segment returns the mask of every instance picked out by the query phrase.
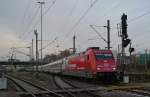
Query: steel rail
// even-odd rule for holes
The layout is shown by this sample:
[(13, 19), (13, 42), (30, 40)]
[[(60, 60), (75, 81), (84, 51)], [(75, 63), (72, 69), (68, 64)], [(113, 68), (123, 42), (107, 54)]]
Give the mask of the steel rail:
[[(91, 92), (91, 91), (85, 89), (85, 91), (83, 91), (90, 95), (96, 97), (102, 97), (102, 96)], [(82, 89), (78, 87), (67, 81), (62, 78), (62, 80), (71, 86), (75, 88)]]
[(18, 87), (22, 89), (28, 93), (28, 95), (31, 95), (32, 97), (36, 97), (38, 96), (34, 95), (34, 93), (33, 93), (27, 89), (25, 88), (17, 82), (16, 78), (13, 78), (7, 75), (5, 75), (8, 79), (12, 80)]
[[(42, 86), (41, 86), (34, 84), (31, 82), (24, 79), (19, 78), (15, 76), (11, 75), (13, 77), (26, 83), (30, 84), (30, 85), (35, 87), (44, 91), (47, 91), (46, 94), (50, 94), (54, 96), (55, 97), (64, 97), (64, 96), (57, 93)], [(8, 76), (8, 75), (7, 74), (7, 76)], [(10, 75), (9, 74), (9, 76), (10, 76)], [(35, 97), (36, 97), (36, 96), (35, 95)]]
[(124, 91), (136, 94), (136, 95), (140, 95), (148, 97), (150, 97), (150, 92), (145, 91), (136, 89), (134, 90), (122, 90), (120, 91)]
[(59, 85), (59, 84), (56, 80), (55, 76), (53, 76), (53, 80), (56, 86), (66, 92), (69, 96), (70, 97), (70, 96), (73, 97), (77, 97), (71, 92), (70, 92), (65, 88)]

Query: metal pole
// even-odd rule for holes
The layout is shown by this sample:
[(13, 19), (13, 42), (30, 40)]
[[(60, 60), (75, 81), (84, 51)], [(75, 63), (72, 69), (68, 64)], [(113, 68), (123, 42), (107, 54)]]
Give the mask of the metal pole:
[(27, 47), (28, 49), (29, 47), (29, 57), (30, 57), (29, 61), (32, 62), (32, 49), (31, 46)]
[(122, 37), (121, 38), (121, 42), (122, 41), (121, 47), (120, 60), (120, 69), (122, 69), (120, 72), (120, 80), (123, 81), (124, 72), (125, 68), (124, 59), (124, 50), (123, 43), (124, 37), (122, 33), (122, 25), (120, 24), (116, 25), (118, 26), (118, 36)]
[(110, 20), (107, 20), (107, 47), (109, 51), (110, 49)]
[(145, 70), (147, 70), (147, 49), (145, 49)]
[(36, 71), (38, 71), (38, 35), (37, 30), (34, 30), (34, 34), (36, 35)]
[(41, 4), (41, 66), (42, 64), (42, 2)]
[(130, 49), (131, 49), (132, 42), (130, 42), (129, 52), (130, 54), (130, 60), (131, 58), (131, 53)]
[(76, 38), (74, 34), (73, 39), (73, 51), (74, 55), (76, 51), (75, 43), (75, 40)]
[(42, 22), (43, 24), (42, 17), (42, 5), (46, 3), (44, 2), (37, 2), (40, 4), (41, 8), (41, 66), (42, 64), (42, 57), (43, 59), (42, 54), (42, 25), (43, 27)]
[(33, 45), (33, 38), (32, 40), (32, 61), (34, 61), (34, 56)]
[(122, 34), (122, 55), (121, 59), (122, 69), (122, 76), (124, 76), (125, 67), (124, 58), (124, 48), (123, 44), (124, 38)]
[(130, 65), (132, 65), (132, 58), (131, 53), (133, 52), (130, 51), (131, 49), (132, 42), (130, 42), (129, 52), (130, 54)]

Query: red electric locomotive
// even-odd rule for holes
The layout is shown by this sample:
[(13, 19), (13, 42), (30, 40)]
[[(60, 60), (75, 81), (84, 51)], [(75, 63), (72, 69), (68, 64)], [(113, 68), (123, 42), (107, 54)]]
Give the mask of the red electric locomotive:
[(99, 48), (97, 47), (90, 47), (92, 48), (88, 48), (85, 52), (81, 53), (71, 56), (66, 59), (68, 61), (65, 61), (65, 65), (62, 71), (63, 74), (66, 75), (76, 76), (80, 77), (91, 78), (95, 78), (106, 77), (104, 76), (111, 78), (117, 77), (116, 76), (116, 71), (117, 73), (116, 67), (117, 69), (117, 63), (115, 59), (111, 50), (99, 50)]
[(117, 63), (115, 59), (111, 50), (101, 50), (97, 47), (90, 47), (84, 52), (77, 54), (75, 54), (65, 58), (59, 60), (48, 64), (39, 66), (39, 70), (41, 71), (54, 73), (57, 74), (67, 75), (76, 77), (93, 78), (97, 78), (106, 77), (108, 79), (116, 78), (116, 74), (117, 72), (116, 67), (117, 69)]

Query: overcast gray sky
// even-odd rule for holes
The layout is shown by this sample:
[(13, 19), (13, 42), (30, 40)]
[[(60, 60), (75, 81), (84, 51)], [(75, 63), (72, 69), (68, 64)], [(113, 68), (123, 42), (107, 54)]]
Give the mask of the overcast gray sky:
[[(136, 52), (143, 51), (147, 48), (150, 49), (149, 41), (150, 33), (149, 35), (150, 29), (150, 0), (98, 0), (91, 8), (91, 4), (97, 0), (43, 0), (46, 2), (43, 6), (43, 40), (48, 40), (43, 42), (43, 46), (47, 45), (57, 37), (57, 40), (53, 42), (50, 46), (43, 50), (44, 54), (56, 53), (57, 51), (70, 48), (72, 47), (72, 38), (75, 33), (76, 35), (77, 39), (77, 50), (80, 51), (86, 50), (85, 49), (90, 46), (98, 46), (103, 48), (107, 45), (103, 40), (99, 39), (98, 35), (88, 26), (91, 25), (95, 25), (102, 26), (106, 25), (107, 19), (110, 19), (111, 28), (111, 45), (113, 50), (117, 50), (117, 47), (120, 42), (120, 38), (118, 37), (117, 32), (116, 26), (120, 21), (121, 15), (124, 13), (128, 15), (128, 32), (129, 36), (132, 40), (134, 47), (135, 45)], [(35, 28), (37, 29), (40, 37), (40, 8), (37, 2), (41, 0), (1, 0), (0, 7), (0, 56), (5, 57), (9, 52), (11, 47), (26, 47), (30, 45), (32, 38), (35, 39), (35, 36), (33, 32)], [(106, 38), (106, 28), (100, 27), (96, 28), (103, 37)], [(20, 49), (21, 51), (25, 50), (26, 53), (28, 53), (28, 49)], [(96, 40), (88, 40), (94, 38)], [(59, 48), (55, 47), (59, 44)], [(87, 8), (89, 10), (86, 14)], [(79, 22), (78, 22), (80, 18), (82, 20)]]

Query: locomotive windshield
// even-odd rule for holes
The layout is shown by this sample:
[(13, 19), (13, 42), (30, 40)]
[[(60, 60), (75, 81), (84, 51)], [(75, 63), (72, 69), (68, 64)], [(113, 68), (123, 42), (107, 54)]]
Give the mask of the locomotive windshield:
[(100, 54), (96, 54), (95, 56), (97, 60), (102, 59), (112, 59), (113, 57), (113, 55), (111, 54), (102, 53)]

